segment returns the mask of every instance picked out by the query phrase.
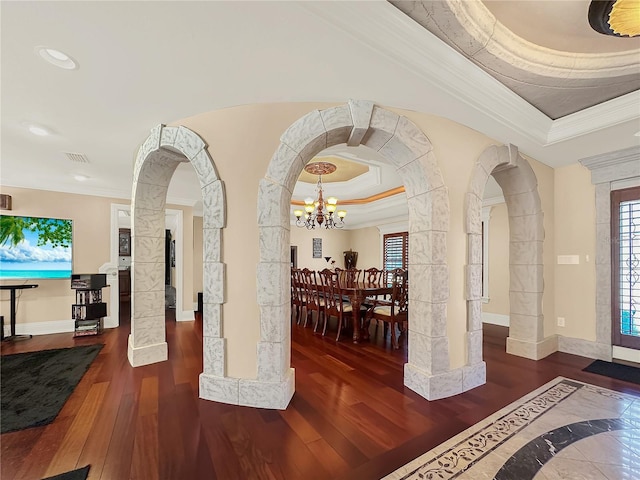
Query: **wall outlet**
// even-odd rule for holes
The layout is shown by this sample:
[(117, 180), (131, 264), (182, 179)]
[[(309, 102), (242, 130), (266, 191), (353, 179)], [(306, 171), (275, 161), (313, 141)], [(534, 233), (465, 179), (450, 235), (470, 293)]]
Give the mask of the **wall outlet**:
[(557, 325), (560, 327), (565, 327), (565, 318), (563, 317), (557, 317)]

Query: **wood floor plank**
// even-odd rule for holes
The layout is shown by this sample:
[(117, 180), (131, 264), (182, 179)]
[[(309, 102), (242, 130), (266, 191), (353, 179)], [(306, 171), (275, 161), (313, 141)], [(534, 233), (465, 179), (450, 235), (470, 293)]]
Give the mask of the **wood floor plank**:
[(100, 414), (108, 384), (103, 382), (93, 384), (87, 393), (82, 404), (77, 413), (73, 418), (73, 422), (67, 431), (61, 444), (55, 455), (51, 461), (46, 472), (46, 476), (53, 476), (76, 468), (84, 446), (95, 421), (96, 417)]
[(131, 471), (130, 478), (144, 480), (159, 480), (160, 476), (159, 471), (158, 425), (158, 413), (152, 413), (138, 416), (136, 421), (135, 430), (135, 436), (131, 464)]

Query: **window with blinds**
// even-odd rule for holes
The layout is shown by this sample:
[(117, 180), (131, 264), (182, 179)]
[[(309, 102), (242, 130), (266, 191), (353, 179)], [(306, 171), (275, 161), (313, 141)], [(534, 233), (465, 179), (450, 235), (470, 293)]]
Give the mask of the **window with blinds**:
[(385, 234), (383, 238), (383, 268), (386, 270), (391, 270), (397, 268), (408, 268), (408, 232), (399, 232), (401, 233)]

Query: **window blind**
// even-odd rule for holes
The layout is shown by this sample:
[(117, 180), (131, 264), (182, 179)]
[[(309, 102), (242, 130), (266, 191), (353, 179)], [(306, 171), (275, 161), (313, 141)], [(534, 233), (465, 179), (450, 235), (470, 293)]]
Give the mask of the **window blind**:
[(383, 241), (384, 246), (383, 251), (383, 267), (385, 270), (389, 270), (397, 268), (408, 268), (408, 232), (398, 232), (400, 233), (384, 234)]

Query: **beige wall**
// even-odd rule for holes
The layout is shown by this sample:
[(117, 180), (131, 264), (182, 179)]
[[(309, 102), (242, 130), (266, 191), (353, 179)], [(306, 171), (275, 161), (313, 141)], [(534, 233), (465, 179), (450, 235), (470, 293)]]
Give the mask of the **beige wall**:
[[(314, 270), (321, 270), (325, 268), (344, 268), (344, 251), (351, 250), (358, 252), (357, 268), (365, 269), (372, 267), (381, 268), (381, 251), (380, 234), (376, 227), (351, 230), (328, 230), (324, 229), (312, 230), (291, 226), (290, 245), (297, 246), (298, 262), (298, 268), (308, 268)], [(323, 258), (317, 259), (312, 258), (312, 238), (322, 238)], [(327, 263), (323, 256), (330, 256), (336, 264)]]
[(357, 267), (363, 269), (375, 267), (382, 268), (382, 250), (381, 235), (377, 227), (369, 227), (350, 231), (350, 248), (354, 251), (358, 251), (358, 260)]
[[(103, 264), (110, 262), (111, 216), (111, 204), (128, 204), (128, 200), (10, 187), (2, 186), (2, 192), (13, 196), (13, 210), (6, 214), (71, 219), (73, 223), (73, 273), (96, 273)], [(34, 290), (25, 290), (19, 299), (16, 323), (29, 323), (71, 320), (71, 306), (75, 300), (75, 292), (71, 289), (69, 280), (43, 280), (31, 281), (25, 280), (20, 283), (36, 283), (40, 286)], [(185, 310), (191, 310), (193, 301), (193, 218), (190, 207), (167, 205), (168, 209), (183, 210), (183, 301)], [(0, 312), (5, 318), (5, 325), (9, 322), (10, 311), (9, 292), (3, 290), (0, 305)], [(109, 293), (104, 290), (103, 295), (107, 302), (110, 313)], [(2, 284), (16, 283), (8, 280)], [(113, 262), (117, 265), (117, 256)]]
[(559, 335), (596, 341), (596, 321), (595, 306), (596, 284), (595, 261), (596, 239), (595, 187), (591, 183), (591, 175), (589, 170), (581, 165), (577, 164), (555, 169), (555, 195), (558, 200), (555, 207), (555, 255), (578, 255), (580, 263), (576, 265), (555, 265), (555, 285), (557, 286), (555, 296), (556, 315), (565, 318), (565, 327), (555, 327)]
[(507, 208), (505, 202), (491, 207), (489, 226), (488, 259), (488, 276), (489, 280), (488, 293), (489, 301), (483, 305), (483, 312), (505, 315), (510, 315), (509, 290), (509, 282), (510, 278), (509, 269), (509, 228)]
[[(344, 230), (330, 230), (324, 229), (312, 230), (291, 226), (290, 241), (291, 246), (297, 246), (297, 264), (298, 268), (307, 268), (318, 271), (327, 268), (333, 268), (335, 267), (344, 268), (343, 252), (350, 248), (350, 231)], [(313, 238), (318, 238), (322, 239), (322, 258), (313, 258)], [(330, 256), (335, 262), (335, 264), (328, 263), (323, 257)]]
[[(3, 187), (2, 192), (13, 196), (13, 210), (2, 214), (71, 219), (73, 223), (73, 273), (96, 273), (99, 267), (110, 260), (110, 206), (112, 202), (123, 203), (120, 199), (115, 199), (9, 187)], [(2, 284), (23, 283), (35, 283), (40, 286), (34, 290), (24, 290), (19, 300), (16, 323), (24, 323), (71, 320), (71, 306), (75, 301), (75, 293), (70, 287), (70, 280), (39, 280), (3, 281)], [(5, 325), (9, 322), (10, 310), (9, 291), (2, 291), (1, 311), (5, 318)]]

